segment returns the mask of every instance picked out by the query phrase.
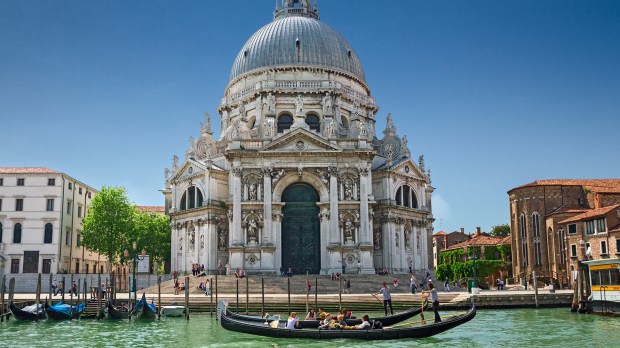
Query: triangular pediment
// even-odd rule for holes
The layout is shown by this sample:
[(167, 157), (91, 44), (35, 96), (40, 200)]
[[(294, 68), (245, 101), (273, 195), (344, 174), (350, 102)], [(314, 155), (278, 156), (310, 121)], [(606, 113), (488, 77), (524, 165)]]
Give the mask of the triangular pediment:
[(262, 148), (259, 152), (301, 152), (299, 151), (308, 152), (341, 152), (342, 149), (317, 135), (305, 129), (299, 128), (288, 133), (278, 138), (274, 141)]
[(172, 175), (171, 180), (180, 180), (199, 175), (209, 169), (202, 163), (191, 158), (184, 160), (182, 165), (177, 168)]
[(427, 175), (420, 169), (418, 165), (413, 162), (410, 158), (408, 158), (397, 164), (393, 166), (390, 170), (399, 174), (410, 177), (427, 179)]

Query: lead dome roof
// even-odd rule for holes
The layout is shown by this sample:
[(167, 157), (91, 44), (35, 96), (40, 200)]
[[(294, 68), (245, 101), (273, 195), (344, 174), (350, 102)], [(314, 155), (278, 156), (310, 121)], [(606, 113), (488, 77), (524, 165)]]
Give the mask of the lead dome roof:
[(339, 70), (350, 74), (365, 82), (365, 76), (363, 68), (358, 56), (347, 40), (334, 29), (314, 18), (298, 16), (289, 16), (276, 19), (253, 34), (243, 47), (237, 56), (233, 65), (230, 76), (231, 81), (244, 74), (256, 69), (281, 66), (317, 66)]

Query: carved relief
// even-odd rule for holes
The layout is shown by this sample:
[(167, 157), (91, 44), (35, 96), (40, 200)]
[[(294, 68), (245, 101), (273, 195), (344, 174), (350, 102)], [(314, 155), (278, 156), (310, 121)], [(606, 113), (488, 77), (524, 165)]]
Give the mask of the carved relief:
[(374, 249), (376, 250), (381, 249), (382, 236), (381, 231), (380, 229), (375, 229), (374, 234)]

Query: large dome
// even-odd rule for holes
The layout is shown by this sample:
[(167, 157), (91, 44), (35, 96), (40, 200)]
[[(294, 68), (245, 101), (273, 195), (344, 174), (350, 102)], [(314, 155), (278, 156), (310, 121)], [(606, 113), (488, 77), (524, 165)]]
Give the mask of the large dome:
[(246, 43), (237, 56), (232, 68), (230, 77), (231, 81), (247, 72), (262, 68), (281, 66), (317, 66), (335, 69), (348, 73), (365, 82), (365, 75), (359, 58), (350, 44), (343, 36), (329, 26), (313, 18), (298, 16), (289, 16), (277, 19), (257, 31)]

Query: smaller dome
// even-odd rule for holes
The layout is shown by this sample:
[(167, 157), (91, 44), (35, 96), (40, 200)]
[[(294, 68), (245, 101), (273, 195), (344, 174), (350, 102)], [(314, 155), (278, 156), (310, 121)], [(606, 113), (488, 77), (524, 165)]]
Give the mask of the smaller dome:
[(231, 81), (247, 72), (261, 68), (281, 66), (317, 66), (339, 70), (350, 74), (365, 82), (365, 76), (362, 65), (354, 49), (344, 37), (334, 29), (314, 18), (301, 16), (285, 16), (277, 19), (257, 31), (246, 43), (237, 56), (233, 65), (230, 76)]

